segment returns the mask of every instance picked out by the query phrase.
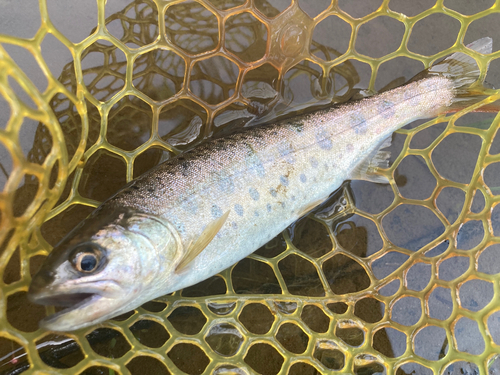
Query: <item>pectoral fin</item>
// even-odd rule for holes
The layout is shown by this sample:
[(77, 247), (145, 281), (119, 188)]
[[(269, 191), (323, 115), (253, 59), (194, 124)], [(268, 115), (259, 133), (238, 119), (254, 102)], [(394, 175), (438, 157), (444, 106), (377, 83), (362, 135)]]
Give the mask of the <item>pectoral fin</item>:
[(226, 221), (229, 215), (230, 211), (228, 211), (220, 217), (213, 221), (207, 226), (199, 237), (193, 242), (191, 242), (184, 256), (179, 263), (176, 268), (175, 272), (179, 273), (181, 271), (193, 261), (208, 245), (213, 239), (220, 230)]

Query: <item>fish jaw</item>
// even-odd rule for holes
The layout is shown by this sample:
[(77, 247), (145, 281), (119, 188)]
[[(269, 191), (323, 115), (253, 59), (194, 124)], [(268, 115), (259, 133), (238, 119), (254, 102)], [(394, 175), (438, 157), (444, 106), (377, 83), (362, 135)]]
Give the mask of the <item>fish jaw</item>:
[(128, 296), (128, 300), (132, 299), (130, 294), (125, 291), (114, 280), (103, 280), (96, 283), (70, 284), (65, 284), (48, 288), (41, 283), (40, 284), (35, 277), (35, 282), (31, 284), (29, 292), (29, 299), (33, 302), (41, 305), (58, 306), (65, 306), (65, 309), (42, 320), (40, 323), (41, 328), (56, 331), (68, 331), (80, 329), (108, 319), (118, 314), (117, 312), (127, 308), (129, 303), (118, 296)]
[(54, 331), (72, 331), (87, 327), (104, 321), (109, 319), (116, 315), (120, 308), (124, 305), (118, 304), (116, 299), (102, 296), (97, 294), (91, 294), (86, 298), (82, 299), (81, 301), (70, 307), (43, 319), (39, 324), (42, 329)]
[(101, 311), (99, 318), (106, 316), (110, 317), (116, 311), (107, 309), (109, 315), (102, 314), (102, 309), (94, 308), (97, 306), (102, 306), (111, 299), (96, 294), (92, 294), (87, 298), (86, 298), (69, 308), (61, 311), (43, 319), (39, 324), (42, 329), (53, 331), (71, 331), (81, 329), (97, 323), (101, 321), (100, 319), (93, 318), (93, 314), (97, 311)]

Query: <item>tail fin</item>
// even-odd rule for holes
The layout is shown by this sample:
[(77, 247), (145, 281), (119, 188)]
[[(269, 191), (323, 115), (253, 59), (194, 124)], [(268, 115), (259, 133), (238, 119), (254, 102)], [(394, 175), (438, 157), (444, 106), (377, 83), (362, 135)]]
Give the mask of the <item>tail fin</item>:
[[(480, 74), (479, 68), (474, 58), (462, 52), (458, 52), (451, 55), (427, 70), (428, 75), (439, 75), (451, 79), (457, 91), (457, 96), (468, 96), (479, 93), (476, 90), (471, 91), (471, 85), (475, 83), (479, 78)], [(484, 54), (488, 54), (492, 53), (492, 38), (486, 37), (468, 44), (466, 47), (479, 53)], [(484, 87), (477, 87), (482, 91), (484, 91)]]
[[(489, 96), (488, 90), (483, 84), (483, 82), (478, 82), (481, 72), (474, 58), (462, 52), (458, 52), (453, 54), (414, 77), (411, 81), (419, 80), (426, 77), (439, 76), (445, 77), (451, 80), (455, 89), (456, 96), (453, 103), (446, 112), (455, 112), (467, 107), (484, 99)], [(489, 37), (484, 37), (469, 44), (465, 47), (482, 54), (490, 54), (492, 51), (492, 39)], [(477, 111), (494, 111), (499, 109), (496, 105), (494, 109), (484, 108), (478, 108)]]

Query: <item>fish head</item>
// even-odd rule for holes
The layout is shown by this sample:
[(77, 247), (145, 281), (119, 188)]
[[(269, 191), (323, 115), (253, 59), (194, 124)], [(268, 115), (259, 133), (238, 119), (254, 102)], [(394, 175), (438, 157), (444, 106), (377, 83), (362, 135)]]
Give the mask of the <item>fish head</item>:
[(63, 310), (42, 320), (40, 324), (42, 328), (57, 331), (69, 331), (90, 326), (126, 312), (157, 296), (156, 290), (162, 279), (172, 273), (179, 254), (180, 241), (176, 230), (167, 222), (158, 217), (136, 212), (130, 209), (112, 210), (98, 210), (65, 237), (51, 252), (38, 272), (33, 278), (29, 291), (29, 297), (32, 302), (40, 304), (66, 306)]

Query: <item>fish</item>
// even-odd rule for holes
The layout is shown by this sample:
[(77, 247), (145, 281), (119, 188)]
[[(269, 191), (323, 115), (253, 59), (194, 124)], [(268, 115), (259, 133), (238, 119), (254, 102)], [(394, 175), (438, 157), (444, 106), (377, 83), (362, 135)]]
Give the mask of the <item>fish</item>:
[[(485, 97), (485, 89), (479, 81), (480, 72), (474, 58), (465, 53), (455, 53), (416, 76), (403, 86), (366, 98), (264, 125), (251, 127), (221, 138), (209, 140), (195, 148), (160, 164), (128, 184), (103, 203), (54, 247), (30, 284), (29, 299), (36, 304), (67, 306), (62, 310), (40, 321), (41, 328), (56, 331), (71, 331), (94, 325), (134, 309), (146, 302), (197, 283), (222, 271), (252, 253), (328, 198), (345, 180), (362, 179), (378, 183), (388, 183), (388, 179), (376, 171), (380, 168), (387, 168), (390, 154), (382, 149), (389, 146), (392, 133), (412, 121), (458, 110)], [(481, 54), (492, 53), (492, 39), (487, 36), (466, 46), (471, 50)]]

